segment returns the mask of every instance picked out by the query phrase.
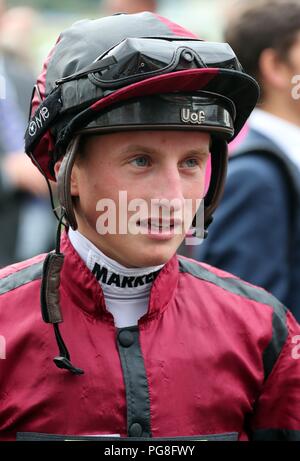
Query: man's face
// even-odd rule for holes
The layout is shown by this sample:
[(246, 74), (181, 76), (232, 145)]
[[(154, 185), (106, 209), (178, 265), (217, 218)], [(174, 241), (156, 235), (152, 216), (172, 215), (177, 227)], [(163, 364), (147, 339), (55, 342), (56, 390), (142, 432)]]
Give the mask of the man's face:
[(299, 32), (296, 39), (289, 52), (288, 57), (288, 67), (290, 74), (289, 76), (290, 80), (295, 87), (292, 96), (296, 96), (294, 94), (295, 91), (296, 95), (297, 96), (292, 98), (292, 104), (296, 107), (300, 117), (300, 32)]
[[(185, 237), (185, 229), (191, 225), (191, 221), (204, 194), (205, 180), (205, 171), (209, 153), (210, 136), (205, 133), (196, 132), (154, 131), (136, 131), (94, 136), (89, 137), (85, 144), (84, 153), (75, 163), (72, 173), (71, 191), (76, 203), (75, 210), (79, 231), (108, 256), (127, 267), (142, 267), (163, 264), (171, 258)], [(184, 206), (192, 204), (192, 212), (185, 215)], [(123, 206), (120, 203), (120, 191), (122, 191)], [(156, 206), (162, 198), (164, 206)], [(104, 234), (104, 226), (109, 232)], [(123, 229), (120, 234), (120, 224)], [(130, 221), (129, 231), (127, 225)]]
[(107, 0), (104, 5), (107, 14), (114, 14), (120, 12), (130, 13), (131, 14), (146, 11), (151, 11), (156, 12), (156, 0)]
[(2, 20), (2, 17), (6, 9), (6, 4), (5, 0), (0, 0), (0, 20)]
[(279, 53), (275, 48), (266, 48), (262, 53), (260, 59), (260, 81), (262, 92), (262, 108), (299, 126), (300, 114), (300, 31), (294, 38), (292, 44), (287, 51)]

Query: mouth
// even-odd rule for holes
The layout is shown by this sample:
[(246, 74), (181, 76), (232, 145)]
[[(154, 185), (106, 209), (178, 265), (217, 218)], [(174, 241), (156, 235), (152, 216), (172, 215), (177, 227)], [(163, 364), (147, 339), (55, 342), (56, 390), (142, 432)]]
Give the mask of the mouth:
[(175, 230), (181, 230), (182, 228), (182, 221), (179, 219), (172, 219), (168, 220), (153, 218), (147, 218), (149, 219), (139, 220), (137, 221), (137, 225), (148, 232), (157, 233), (171, 233), (173, 234)]

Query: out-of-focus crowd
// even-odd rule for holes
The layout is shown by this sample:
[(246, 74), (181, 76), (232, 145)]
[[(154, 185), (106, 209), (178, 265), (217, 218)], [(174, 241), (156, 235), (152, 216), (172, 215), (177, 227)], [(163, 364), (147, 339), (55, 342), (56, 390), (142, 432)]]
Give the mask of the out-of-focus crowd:
[(32, 55), (30, 47), (30, 39), (39, 15), (30, 7), (18, 7), (7, 9), (4, 0), (0, 0), (0, 230), (0, 267), (32, 256), (49, 249), (53, 244), (54, 219), (49, 209), (48, 189), (45, 180), (24, 153), (24, 133), (28, 118), (29, 105), (35, 78), (32, 61)]

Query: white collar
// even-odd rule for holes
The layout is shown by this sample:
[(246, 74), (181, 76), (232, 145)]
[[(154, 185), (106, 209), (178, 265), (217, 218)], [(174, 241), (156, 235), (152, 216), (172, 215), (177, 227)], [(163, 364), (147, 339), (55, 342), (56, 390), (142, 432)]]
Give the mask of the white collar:
[(74, 248), (81, 258), (98, 279), (106, 298), (123, 299), (135, 299), (150, 293), (152, 283), (158, 273), (164, 265), (139, 268), (127, 268), (114, 260), (108, 257), (83, 235), (79, 231), (75, 231), (70, 228), (68, 232), (69, 238)]
[(297, 166), (300, 170), (300, 128), (297, 126), (283, 119), (261, 109), (256, 108), (251, 115), (249, 120), (249, 124), (251, 128), (270, 138)]

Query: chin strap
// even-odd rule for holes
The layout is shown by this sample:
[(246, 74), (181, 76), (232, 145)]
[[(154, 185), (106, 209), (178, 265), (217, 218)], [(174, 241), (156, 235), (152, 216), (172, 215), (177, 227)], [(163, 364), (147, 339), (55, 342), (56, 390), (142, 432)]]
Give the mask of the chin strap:
[(59, 323), (63, 322), (63, 319), (60, 307), (60, 296), (59, 292), (60, 282), (60, 276), (64, 260), (64, 256), (60, 251), (60, 246), (61, 228), (63, 224), (64, 211), (61, 216), (58, 224), (56, 240), (56, 248), (54, 253), (52, 252), (47, 255), (43, 267), (43, 271), (41, 287), (41, 307), (43, 320), (47, 323), (53, 324), (56, 339), (60, 355), (53, 359), (57, 367), (65, 369), (76, 375), (83, 374), (83, 370), (74, 366), (73, 365), (70, 360), (70, 355), (59, 331)]
[(80, 135), (77, 135), (69, 144), (66, 153), (64, 156), (58, 173), (57, 180), (58, 198), (66, 219), (69, 225), (75, 230), (78, 228), (77, 223), (75, 215), (74, 210), (71, 194), (71, 175), (72, 169), (74, 165), (75, 160), (78, 149), (80, 139)]

